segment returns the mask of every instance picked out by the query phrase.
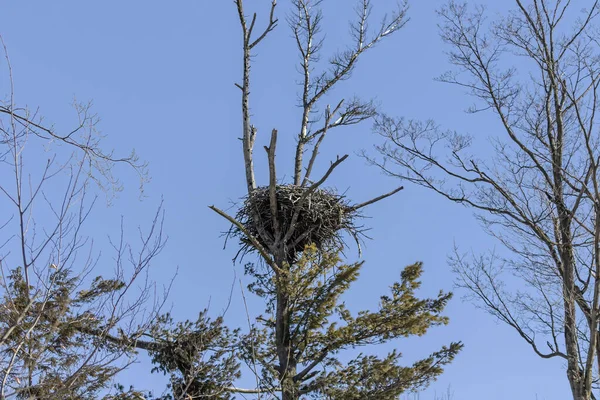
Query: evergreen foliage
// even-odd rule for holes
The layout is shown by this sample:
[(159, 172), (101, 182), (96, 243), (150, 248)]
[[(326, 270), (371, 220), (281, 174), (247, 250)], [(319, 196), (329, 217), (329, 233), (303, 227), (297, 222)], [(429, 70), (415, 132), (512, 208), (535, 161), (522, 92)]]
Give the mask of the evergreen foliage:
[(178, 399), (187, 396), (193, 398), (228, 400), (233, 398), (232, 394), (227, 390), (240, 375), (238, 358), (235, 344), (238, 331), (231, 332), (223, 323), (223, 318), (211, 320), (204, 309), (195, 322), (189, 321), (175, 323), (169, 314), (160, 317), (149, 333), (155, 339), (155, 345), (150, 352), (154, 366), (152, 372), (162, 372), (170, 377), (170, 393), (158, 398), (162, 400)]
[(95, 278), (88, 289), (76, 291), (80, 281), (69, 269), (52, 269), (47, 278), (47, 286), (40, 288), (26, 285), (22, 268), (18, 267), (10, 271), (3, 285), (3, 294), (0, 306), (0, 346), (4, 397), (23, 399), (98, 399), (103, 389), (109, 386), (113, 377), (127, 364), (118, 360), (128, 353), (127, 349), (84, 332), (101, 332), (111, 326), (110, 318), (101, 312), (99, 305), (122, 292), (124, 283), (118, 280)]
[[(449, 323), (442, 314), (452, 294), (443, 292), (432, 298), (417, 298), (423, 268), (419, 262), (404, 268), (386, 296), (381, 296), (377, 310), (353, 310), (342, 300), (359, 274), (364, 262), (346, 263), (341, 259), (344, 231), (356, 239), (361, 229), (354, 224), (362, 208), (397, 193), (402, 187), (353, 206), (334, 190), (324, 188), (325, 181), (349, 155), (338, 156), (319, 180), (310, 176), (326, 132), (359, 123), (378, 115), (373, 102), (356, 98), (325, 105), (320, 103), (337, 83), (349, 78), (360, 56), (405, 25), (407, 5), (401, 2), (372, 32), (369, 28), (371, 1), (359, 0), (351, 30), (353, 45), (332, 55), (323, 70), (313, 74), (321, 49), (319, 0), (293, 0), (289, 23), (302, 58), (302, 123), (296, 146), (292, 185), (278, 185), (275, 157), (278, 130), (273, 129), (267, 152), (269, 167), (269, 186), (257, 187), (253, 167), (253, 148), (257, 131), (250, 121), (250, 66), (252, 51), (277, 25), (275, 0), (271, 2), (268, 24), (260, 35), (255, 29), (256, 16), (246, 22), (242, 0), (234, 0), (244, 35), (244, 70), (240, 88), (242, 92), (244, 162), (248, 192), (244, 206), (238, 211), (237, 220), (213, 206), (213, 210), (228, 219), (241, 242), (241, 252), (259, 255), (258, 262), (245, 265), (249, 292), (265, 302), (264, 313), (251, 320), (248, 332), (228, 327), (223, 316), (212, 319), (204, 309), (195, 321), (178, 322), (168, 313), (160, 315), (161, 300), (147, 308), (153, 285), (141, 278), (164, 245), (160, 208), (148, 234), (140, 234), (141, 248), (137, 253), (123, 239), (114, 243), (115, 278), (91, 277), (97, 259), (78, 255), (91, 250), (91, 239), (81, 237), (81, 229), (93, 205), (83, 200), (92, 182), (118, 190), (118, 181), (112, 174), (113, 166), (120, 163), (133, 167), (145, 180), (145, 165), (134, 156), (118, 158), (101, 150), (95, 123), (87, 107), (78, 106), (79, 126), (65, 135), (43, 126), (41, 120), (11, 102), (0, 102), (0, 124), (10, 127), (0, 141), (10, 173), (24, 169), (23, 149), (30, 141), (45, 146), (57, 141), (75, 152), (63, 162), (48, 161), (37, 183), (26, 182), (28, 175), (20, 172), (0, 187), (13, 206), (14, 226), (6, 223), (6, 243), (16, 247), (0, 257), (0, 399), (156, 400), (195, 399), (230, 400), (246, 396), (285, 400), (392, 400), (409, 391), (424, 388), (439, 376), (463, 346), (455, 341), (406, 366), (398, 349), (379, 356), (376, 345), (401, 346), (400, 339), (427, 334), (429, 328)], [(152, 372), (169, 378), (165, 392), (156, 395), (119, 382), (117, 374), (136, 360), (139, 351), (147, 352), (153, 364)], [(56, 222), (40, 223), (39, 236), (35, 234), (32, 204), (43, 203)], [(64, 194), (49, 199), (40, 187), (65, 172)], [(235, 387), (248, 369), (256, 380), (255, 388)], [(27, 184), (38, 189), (27, 195), (21, 189)], [(311, 158), (302, 158), (308, 149)], [(137, 297), (130, 293), (139, 288)]]
[[(358, 277), (363, 263), (343, 264), (340, 255), (341, 248), (321, 252), (313, 245), (306, 247), (297, 262), (289, 266), (284, 274), (275, 277), (270, 270), (254, 264), (247, 264), (246, 273), (255, 279), (249, 286), (250, 291), (265, 300), (266, 307), (264, 315), (259, 316), (253, 332), (245, 338), (245, 360), (261, 370), (264, 391), (274, 391), (279, 384), (289, 385), (298, 398), (302, 395), (309, 395), (313, 398), (336, 399), (396, 399), (403, 392), (424, 387), (439, 375), (462, 347), (462, 343), (452, 343), (409, 367), (399, 365), (401, 355), (396, 350), (383, 357), (360, 354), (347, 363), (340, 361), (340, 354), (345, 351), (388, 342), (399, 338), (424, 335), (430, 327), (447, 324), (448, 319), (441, 314), (452, 294), (441, 292), (433, 299), (420, 299), (414, 294), (420, 285), (422, 265), (417, 263), (407, 267), (401, 273), (400, 280), (391, 286), (389, 295), (381, 297), (379, 309), (375, 311), (361, 311), (353, 315), (340, 298)], [(292, 376), (283, 376), (281, 367), (274, 361), (278, 357), (274, 345), (276, 302), (283, 293), (288, 299), (289, 365)]]

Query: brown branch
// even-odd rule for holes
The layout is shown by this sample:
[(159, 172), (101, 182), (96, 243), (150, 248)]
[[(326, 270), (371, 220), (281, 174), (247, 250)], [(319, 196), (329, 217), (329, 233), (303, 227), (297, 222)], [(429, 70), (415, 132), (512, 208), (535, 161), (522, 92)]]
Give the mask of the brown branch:
[(307, 366), (300, 372), (292, 378), (296, 382), (302, 381), (319, 363), (320, 363), (326, 358), (329, 352), (329, 350), (327, 347), (321, 350), (321, 354), (316, 358)]
[(265, 389), (249, 389), (234, 387), (228, 387), (224, 389), (224, 390), (228, 392), (246, 394), (255, 394), (272, 393), (275, 391), (281, 391), (281, 388)]
[(156, 351), (160, 349), (161, 345), (154, 341), (147, 341), (138, 339), (134, 339), (126, 337), (118, 337), (111, 335), (104, 331), (100, 330), (96, 330), (84, 327), (75, 327), (80, 332), (92, 336), (97, 337), (122, 347), (128, 347), (135, 348), (148, 351)]
[[(320, 21), (320, 13), (312, 14), (303, 0), (297, 0), (297, 7), (301, 10), (296, 17), (295, 24), (302, 27), (306, 32), (306, 42), (303, 47), (296, 29), (295, 30), (297, 46), (303, 58), (301, 67), (303, 76), (302, 101), (303, 110), (300, 131), (297, 142), (294, 163), (294, 185), (300, 185), (302, 181), (302, 176), (304, 149), (309, 140), (308, 131), (310, 120), (310, 113), (322, 97), (341, 81), (349, 78), (360, 56), (388, 36), (402, 28), (406, 22), (405, 16), (407, 9), (405, 5), (399, 5), (398, 9), (392, 16), (389, 22), (383, 21), (381, 27), (371, 39), (367, 39), (366, 29), (370, 5), (370, 1), (366, 1), (360, 11), (358, 20), (351, 25), (351, 30), (355, 44), (346, 50), (338, 52), (331, 57), (328, 69), (314, 78), (310, 78), (310, 61), (315, 60), (315, 56), (322, 44), (314, 45), (313, 38)], [(335, 124), (331, 127), (342, 125)]]
[[(269, 22), (267, 26), (263, 32), (258, 38), (248, 45), (249, 49), (251, 49), (261, 42), (266, 36), (269, 32), (271, 32), (276, 26), (278, 21), (279, 20), (274, 17), (274, 14), (276, 6), (276, 0), (272, 0), (271, 7), (269, 17)], [(252, 32), (248, 32), (249, 34)]]
[[(320, 136), (318, 140), (315, 144), (312, 151), (311, 157), (308, 164), (302, 184), (304, 187), (309, 181), (310, 177), (315, 162), (318, 155), (318, 151), (322, 142), (323, 141), (328, 130), (331, 127), (330, 122), (333, 117), (339, 110), (344, 103), (344, 99), (342, 99), (331, 113), (329, 104), (326, 110), (325, 122), (323, 128), (316, 133), (310, 136), (315, 137), (318, 133)], [(307, 138), (307, 141), (310, 141), (310, 138)]]
[(243, 224), (242, 224), (234, 218), (230, 216), (226, 213), (213, 205), (208, 207), (226, 219), (231, 223), (237, 227), (248, 239), (260, 254), (268, 265), (277, 273), (281, 273), (283, 272), (275, 262), (269, 254), (269, 253), (252, 234), (250, 234)]
[(269, 147), (264, 146), (268, 156), (269, 180), (269, 194), (270, 206), (274, 235), (274, 239), (277, 243), (281, 235), (278, 216), (278, 207), (276, 193), (277, 188), (275, 155), (277, 138), (277, 130), (273, 128)]
[(404, 189), (404, 188), (405, 187), (401, 186), (392, 191), (374, 198), (370, 200), (360, 203), (349, 208), (350, 211), (354, 211), (374, 203), (384, 199), (391, 196), (400, 191)]

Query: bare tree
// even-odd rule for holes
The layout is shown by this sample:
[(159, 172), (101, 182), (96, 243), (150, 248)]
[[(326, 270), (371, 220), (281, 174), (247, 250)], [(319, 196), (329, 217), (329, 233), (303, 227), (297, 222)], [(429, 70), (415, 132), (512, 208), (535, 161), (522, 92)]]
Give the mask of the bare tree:
[[(294, 11), (289, 17), (288, 22), (293, 32), (301, 59), (302, 83), (302, 113), (294, 162), (293, 185), (308, 187), (298, 201), (301, 205), (308, 196), (322, 185), (337, 166), (346, 159), (347, 155), (336, 158), (322, 178), (315, 183), (310, 182), (310, 176), (321, 144), (329, 130), (344, 125), (357, 123), (374, 115), (375, 111), (371, 104), (355, 100), (348, 102), (344, 109), (345, 100), (340, 100), (333, 109), (328, 104), (321, 118), (311, 118), (319, 100), (339, 82), (349, 77), (360, 55), (384, 38), (401, 28), (405, 22), (406, 5), (401, 6), (391, 18), (383, 21), (379, 30), (373, 37), (367, 37), (367, 21), (371, 6), (370, 1), (362, 1), (358, 21), (352, 25), (354, 45), (330, 58), (329, 67), (313, 76), (314, 63), (318, 60), (322, 40), (318, 35), (321, 29), (322, 14), (318, 7), (321, 1), (297, 0), (292, 2)], [(272, 216), (273, 232), (268, 232), (264, 229), (258, 234), (269, 243), (268, 249), (250, 232), (247, 237), (281, 281), (280, 287), (285, 287), (285, 265), (291, 263), (288, 246), (295, 248), (291, 241), (300, 212), (300, 206), (294, 213), (287, 229), (281, 226), (277, 217), (277, 178), (275, 160), (277, 130), (273, 129), (269, 146), (265, 147), (269, 163), (269, 202)], [(249, 22), (244, 14), (244, 1), (235, 0), (243, 35), (243, 71), (242, 84), (238, 86), (242, 92), (243, 150), (248, 193), (250, 194), (257, 189), (253, 166), (253, 152), (257, 131), (251, 123), (249, 100), (251, 56), (252, 52), (276, 26), (279, 21), (275, 18), (276, 0), (272, 1), (267, 28), (253, 37), (256, 19), (255, 13)], [(281, 290), (278, 295), (276, 317), (276, 339), (280, 376), (292, 380), (297, 374), (295, 361), (291, 359), (290, 336), (288, 321), (289, 298)], [(303, 161), (305, 149), (308, 144), (313, 144), (312, 154), (305, 171)], [(293, 399), (294, 395), (283, 391), (282, 399)], [(228, 220), (240, 227), (240, 221)], [(321, 120), (323, 125), (313, 128)]]
[[(597, 20), (600, 9), (598, 1), (586, 1), (587, 8), (581, 11), (581, 2), (542, 0), (516, 1), (514, 9), (497, 21), (486, 20), (484, 8), (451, 2), (440, 10), (442, 39), (449, 45), (449, 59), (456, 69), (441, 76), (440, 80), (460, 86), (477, 100), (470, 112), (490, 112), (495, 114), (501, 134), (490, 137), (491, 153), (486, 160), (470, 151), (474, 137), (443, 130), (433, 122), (419, 122), (380, 116), (374, 129), (387, 140), (379, 149), (383, 159), (370, 159), (389, 174), (428, 188), (450, 200), (473, 208), (484, 228), (501, 242), (507, 251), (468, 257), (458, 251), (451, 261), (458, 275), (458, 284), (467, 289), (480, 306), (514, 329), (541, 358), (563, 358), (574, 400), (592, 399), (598, 382), (600, 295), (600, 214), (599, 169), (600, 155), (597, 117), (600, 76), (600, 53)], [(518, 278), (526, 288), (510, 290), (505, 274)]]
[[(391, 297), (383, 296), (381, 309), (376, 312), (363, 311), (355, 318), (336, 300), (357, 276), (361, 263), (342, 265), (337, 255), (344, 245), (339, 232), (345, 230), (356, 237), (361, 231), (352, 223), (361, 208), (399, 192), (402, 187), (359, 204), (350, 204), (333, 191), (324, 188), (329, 177), (349, 155), (338, 156), (320, 178), (311, 177), (320, 147), (329, 132), (373, 118), (378, 113), (373, 103), (356, 98), (339, 100), (331, 104), (324, 104), (325, 95), (341, 82), (350, 78), (359, 59), (366, 52), (402, 28), (406, 22), (407, 6), (404, 2), (371, 29), (371, 0), (357, 1), (356, 18), (351, 24), (351, 44), (322, 62), (323, 18), (319, 0), (293, 0), (287, 20), (300, 58), (300, 97), (301, 118), (299, 122), (291, 183), (279, 182), (276, 166), (277, 129), (272, 130), (266, 152), (269, 173), (267, 185), (258, 186), (254, 170), (254, 148), (258, 132), (251, 120), (250, 101), (252, 56), (256, 48), (264, 42), (278, 25), (276, 0), (272, 0), (265, 28), (257, 28), (257, 14), (248, 19), (243, 0), (235, 0), (243, 37), (243, 80), (235, 85), (241, 90), (242, 138), (247, 195), (243, 206), (235, 217), (213, 206), (213, 210), (233, 224), (232, 233), (240, 237), (243, 252), (257, 252), (264, 267), (248, 264), (245, 271), (254, 281), (248, 286), (251, 292), (265, 299), (268, 315), (259, 317), (244, 341), (248, 366), (258, 377), (257, 389), (234, 390), (240, 393), (270, 394), (281, 393), (282, 400), (297, 400), (303, 395), (318, 395), (330, 399), (393, 399), (406, 390), (426, 385), (461, 348), (457, 342), (409, 368), (396, 365), (400, 354), (393, 352), (384, 359), (362, 356), (343, 367), (334, 356), (342, 350), (354, 346), (380, 343), (394, 338), (415, 334), (417, 328), (407, 323), (409, 314), (424, 327), (446, 322), (439, 314), (451, 296), (445, 294), (434, 300), (421, 301), (413, 298), (413, 290), (419, 287), (420, 263), (409, 267), (402, 273), (402, 283), (393, 284)], [(337, 312), (344, 325), (338, 327), (327, 319)], [(409, 298), (419, 304), (409, 311), (404, 309)], [(327, 372), (327, 366), (337, 365), (335, 372)]]
[[(161, 250), (165, 242), (162, 233), (162, 206), (151, 222), (150, 230), (145, 233), (140, 230), (140, 248), (136, 250), (126, 242), (123, 227), (119, 238), (112, 242), (114, 251), (114, 277), (93, 276), (95, 265), (106, 262), (93, 247), (93, 241), (87, 234), (86, 222), (97, 199), (94, 188), (100, 186), (108, 195), (121, 188), (112, 168), (119, 164), (127, 164), (137, 171), (142, 182), (146, 179), (145, 165), (134, 156), (119, 158), (102, 150), (100, 137), (96, 130), (97, 118), (92, 114), (88, 105), (75, 104), (78, 119), (73, 129), (66, 133), (60, 133), (45, 124), (38, 112), (16, 106), (11, 64), (4, 43), (0, 37), (10, 89), (5, 100), (0, 103), (0, 203), (3, 211), (0, 226), (0, 398), (57, 398), (68, 399), (97, 398), (99, 391), (110, 386), (115, 375), (132, 362), (132, 346), (117, 345), (103, 338), (112, 332), (131, 338), (146, 330), (159, 308), (160, 303), (148, 304), (155, 294), (146, 274), (151, 261)], [(103, 274), (111, 273), (104, 266)]]

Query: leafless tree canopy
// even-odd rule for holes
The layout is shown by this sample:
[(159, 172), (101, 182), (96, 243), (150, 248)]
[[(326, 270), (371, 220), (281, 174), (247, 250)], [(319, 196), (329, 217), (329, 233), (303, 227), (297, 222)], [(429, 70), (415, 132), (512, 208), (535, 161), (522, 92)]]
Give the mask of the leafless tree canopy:
[[(112, 170), (121, 163), (132, 166), (144, 182), (146, 175), (144, 167), (135, 156), (120, 158), (101, 150), (101, 139), (96, 130), (97, 120), (87, 105), (74, 105), (77, 117), (74, 128), (64, 134), (45, 124), (38, 112), (16, 105), (10, 60), (0, 37), (4, 58), (2, 65), (10, 89), (0, 106), (0, 202), (2, 210), (0, 234), (0, 398), (58, 398), (65, 399), (98, 398), (99, 391), (110, 386), (114, 376), (131, 362), (132, 346), (123, 346), (104, 340), (104, 336), (113, 333), (133, 337), (146, 330), (159, 305), (150, 303), (154, 294), (146, 275), (150, 262), (163, 247), (161, 210), (155, 215), (148, 232), (140, 231), (140, 246), (137, 250), (126, 242), (122, 228), (120, 237), (113, 241), (114, 259), (112, 271), (94, 247), (86, 225), (97, 198), (98, 187), (109, 194), (121, 188)], [(99, 262), (103, 267), (103, 275), (115, 274), (110, 278), (92, 275)]]
[[(353, 399), (394, 400), (405, 392), (425, 387), (438, 376), (463, 346), (455, 341), (408, 366), (401, 365), (401, 354), (395, 350), (382, 357), (361, 354), (345, 364), (337, 358), (340, 352), (360, 346), (380, 344), (403, 337), (425, 334), (430, 327), (447, 324), (449, 319), (441, 314), (453, 294), (441, 292), (434, 298), (416, 298), (423, 268), (418, 262), (403, 269), (376, 311), (349, 312), (339, 298), (358, 277), (362, 262), (343, 264), (340, 231), (345, 229), (355, 236), (360, 232), (354, 222), (361, 209), (397, 193), (402, 187), (354, 205), (334, 190), (325, 188), (327, 180), (349, 155), (337, 155), (321, 177), (312, 177), (322, 144), (329, 132), (375, 118), (379, 114), (373, 102), (356, 97), (325, 103), (334, 88), (351, 77), (360, 57), (406, 24), (407, 4), (401, 2), (379, 21), (373, 21), (371, 0), (358, 0), (350, 27), (349, 45), (323, 59), (324, 21), (320, 0), (292, 0), (287, 20), (299, 57), (301, 119), (297, 122), (295, 156), (290, 160), (291, 182), (280, 182), (276, 168), (277, 129), (273, 129), (265, 147), (268, 164), (268, 185), (257, 186), (254, 168), (254, 151), (258, 132), (251, 119), (251, 57), (278, 26), (276, 0), (269, 4), (265, 26), (258, 27), (257, 15), (248, 16), (243, 0), (234, 0), (242, 33), (243, 74), (237, 86), (241, 92), (243, 162), (247, 191), (246, 201), (235, 218), (211, 205), (212, 209), (230, 222), (246, 250), (258, 252), (262, 262), (246, 265), (246, 272), (252, 280), (247, 290), (265, 301), (266, 314), (249, 323), (247, 334), (227, 328), (222, 316), (212, 320), (204, 310), (195, 321), (175, 322), (169, 313), (159, 314), (162, 303), (153, 296), (154, 288), (147, 275), (150, 264), (166, 244), (162, 231), (162, 205), (145, 231), (140, 228), (138, 248), (127, 243), (123, 224), (120, 237), (112, 241), (114, 276), (96, 276), (95, 267), (105, 262), (94, 247), (86, 225), (97, 199), (96, 189), (111, 194), (121, 188), (114, 169), (121, 164), (134, 168), (143, 185), (147, 171), (134, 154), (123, 158), (103, 149), (96, 118), (89, 105), (75, 104), (77, 120), (73, 128), (64, 132), (47, 123), (38, 113), (16, 105), (10, 62), (4, 47), (10, 90), (0, 107), (0, 206), (7, 212), (0, 216), (0, 399), (82, 399), (127, 400), (153, 397), (147, 393), (117, 385), (116, 390), (106, 394), (118, 373), (134, 361), (137, 349), (149, 353), (156, 371), (170, 377), (168, 390), (155, 400), (203, 398), (226, 400), (248, 394), (286, 400), (298, 400), (306, 396), (342, 400)], [(248, 388), (235, 387), (243, 362), (255, 376), (257, 386)]]
[[(331, 131), (371, 119), (377, 114), (375, 104), (358, 98), (341, 99), (326, 105), (324, 99), (339, 83), (350, 78), (360, 57), (382, 41), (402, 28), (406, 22), (407, 5), (403, 3), (381, 20), (373, 22), (371, 0), (358, 0), (350, 31), (350, 45), (322, 60), (324, 19), (319, 0), (292, 0), (287, 20), (299, 56), (301, 118), (298, 125), (291, 183), (284, 184), (278, 181), (276, 163), (277, 129), (272, 130), (266, 151), (269, 169), (268, 186), (257, 186), (254, 168), (254, 150), (258, 132), (251, 120), (250, 102), (251, 84), (251, 64), (255, 49), (265, 41), (278, 24), (276, 1), (272, 1), (265, 27), (258, 28), (256, 13), (248, 18), (243, 0), (235, 0), (243, 37), (243, 73), (241, 82), (236, 84), (241, 94), (243, 159), (248, 196), (236, 218), (213, 206), (211, 208), (230, 222), (235, 233), (242, 238), (243, 249), (257, 251), (267, 268), (267, 272), (248, 266), (246, 271), (254, 281), (249, 287), (255, 294), (265, 298), (272, 321), (261, 317), (267, 330), (273, 337), (262, 331), (254, 331), (247, 340), (258, 343), (251, 350), (259, 353), (262, 383), (255, 393), (280, 391), (282, 400), (298, 400), (302, 394), (315, 395), (320, 392), (326, 398), (364, 398), (391, 399), (411, 385), (426, 384), (432, 375), (441, 372), (441, 366), (451, 360), (462, 345), (455, 343), (423, 361), (421, 372), (395, 365), (399, 354), (392, 353), (384, 360), (366, 357), (328, 374), (320, 369), (334, 361), (334, 354), (353, 341), (353, 329), (363, 329), (368, 343), (381, 343), (385, 334), (366, 322), (372, 318), (400, 323), (400, 319), (382, 314), (396, 312), (399, 303), (371, 314), (367, 312), (354, 321), (349, 314), (344, 314), (347, 341), (319, 345), (319, 333), (310, 333), (312, 329), (323, 329), (338, 296), (356, 276), (360, 264), (338, 267), (323, 286), (327, 288), (320, 307), (320, 297), (312, 291), (316, 276), (325, 276), (337, 259), (331, 255), (315, 256), (314, 244), (320, 252), (323, 243), (329, 243), (328, 250), (339, 251), (338, 230), (348, 229), (354, 234), (358, 233), (353, 220), (361, 208), (399, 192), (402, 187), (362, 203), (351, 205), (334, 191), (324, 189), (325, 182), (349, 155), (337, 156), (321, 178), (313, 178), (312, 173), (318, 157), (320, 146)], [(388, 365), (387, 373), (373, 374), (373, 379), (382, 381), (371, 385), (351, 384), (361, 368), (385, 369), (382, 365)], [(394, 298), (403, 290), (413, 286), (407, 282), (420, 276), (420, 264), (403, 275), (404, 283), (393, 286)], [(437, 316), (422, 316), (433, 324), (449, 296), (442, 296), (429, 311)], [(400, 335), (400, 328), (389, 325), (389, 338)], [(298, 306), (313, 295), (318, 296), (302, 309)], [(336, 329), (333, 325), (323, 340), (335, 335)], [(304, 334), (308, 343), (297, 342)]]
[[(449, 48), (449, 60), (456, 68), (440, 77), (441, 81), (460, 86), (477, 100), (469, 112), (493, 112), (497, 122), (492, 131), (483, 128), (475, 136), (444, 130), (431, 121), (423, 122), (378, 116), (375, 130), (387, 140), (378, 149), (383, 158), (371, 160), (389, 174), (430, 189), (453, 201), (474, 208), (485, 229), (502, 243), (507, 251), (469, 257), (457, 251), (451, 262), (458, 273), (459, 285), (466, 288), (482, 307), (515, 329), (540, 357), (564, 359), (574, 399), (591, 399), (598, 379), (599, 348), (600, 244), (599, 139), (597, 118), (600, 53), (597, 19), (600, 8), (597, 1), (582, 2), (542, 0), (515, 1), (513, 10), (499, 20), (487, 19), (484, 7), (472, 7), (452, 1), (439, 10), (441, 36)], [(490, 157), (484, 157), (471, 149), (474, 141), (488, 135), (491, 148)], [(510, 273), (522, 282), (524, 289), (512, 290), (504, 278)]]
[[(406, 22), (407, 5), (403, 3), (393, 12), (382, 19), (375, 29), (369, 29), (372, 6), (370, 0), (360, 0), (356, 8), (356, 20), (351, 23), (351, 45), (345, 49), (331, 55), (327, 63), (320, 62), (323, 37), (321, 32), (323, 19), (319, 0), (294, 0), (287, 20), (300, 56), (301, 85), (300, 89), (302, 114), (298, 133), (291, 186), (306, 188), (298, 200), (290, 204), (292, 210), (287, 210), (291, 216), (290, 221), (279, 221), (278, 212), (281, 206), (276, 199), (284, 197), (282, 191), (290, 192), (296, 190), (292, 187), (285, 188), (278, 182), (275, 156), (278, 134), (276, 129), (272, 129), (269, 145), (265, 146), (269, 168), (269, 185), (260, 189), (256, 184), (253, 160), (257, 129), (251, 122), (250, 103), (251, 76), (250, 71), (253, 51), (276, 27), (279, 21), (276, 17), (277, 1), (272, 1), (266, 26), (261, 31), (256, 25), (257, 15), (247, 18), (242, 0), (235, 0), (243, 37), (243, 69), (242, 82), (236, 85), (241, 91), (242, 127), (243, 154), (247, 189), (249, 198), (257, 196), (256, 191), (265, 191), (269, 196), (268, 210), (259, 210), (255, 207), (242, 213), (256, 224), (251, 233), (242, 222), (213, 207), (215, 211), (230, 221), (233, 225), (276, 271), (275, 262), (269, 254), (279, 253), (283, 258), (277, 261), (283, 263), (291, 253), (284, 248), (296, 246), (289, 240), (297, 241), (298, 236), (308, 238), (312, 233), (295, 229), (302, 210), (338, 166), (349, 156), (338, 156), (321, 178), (315, 181), (311, 181), (311, 174), (318, 155), (320, 146), (330, 129), (356, 124), (376, 116), (376, 109), (371, 101), (362, 101), (357, 98), (349, 100), (341, 99), (334, 105), (321, 105), (323, 97), (340, 82), (349, 78), (360, 56), (379, 42), (399, 30)], [(399, 188), (381, 196), (352, 206), (339, 203), (333, 209), (345, 209), (350, 214), (365, 206), (390, 196), (403, 188)], [(310, 157), (306, 163), (303, 156), (310, 148)], [(328, 197), (327, 202), (337, 202), (334, 196)], [(259, 227), (266, 225), (271, 226), (270, 232)], [(271, 221), (261, 221), (266, 214)], [(319, 107), (325, 110), (319, 113)]]
[[(287, 20), (292, 32), (300, 57), (301, 85), (300, 89), (302, 114), (297, 137), (296, 156), (294, 160), (293, 185), (309, 185), (312, 170), (321, 144), (328, 131), (334, 128), (356, 124), (374, 116), (376, 111), (372, 102), (358, 99), (341, 99), (334, 105), (321, 105), (323, 96), (341, 81), (349, 78), (360, 56), (379, 42), (400, 29), (406, 22), (407, 4), (400, 4), (396, 10), (381, 21), (375, 29), (369, 29), (371, 2), (367, 0), (360, 1), (356, 10), (356, 19), (351, 26), (351, 34), (352, 44), (345, 49), (331, 55), (326, 64), (320, 62), (322, 44), (324, 37), (321, 32), (323, 23), (319, 0), (293, 0), (292, 11)], [(276, 1), (272, 2), (267, 26), (261, 31), (256, 32), (256, 14), (249, 20), (245, 17), (243, 1), (235, 1), (237, 7), (243, 34), (243, 71), (242, 82), (236, 85), (242, 93), (243, 146), (247, 188), (249, 192), (256, 188), (253, 165), (253, 153), (257, 130), (251, 122), (250, 110), (251, 58), (254, 50), (278, 24), (278, 20), (275, 16)], [(307, 146), (312, 146), (311, 155), (307, 164), (303, 163)], [(271, 151), (275, 152), (275, 146), (270, 146)]]

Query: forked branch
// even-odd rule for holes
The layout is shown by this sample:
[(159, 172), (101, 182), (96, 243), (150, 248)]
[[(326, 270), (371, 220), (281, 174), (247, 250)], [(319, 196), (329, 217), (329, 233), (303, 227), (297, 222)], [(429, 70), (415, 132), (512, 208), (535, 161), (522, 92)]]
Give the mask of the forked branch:
[(235, 0), (240, 23), (243, 33), (243, 71), (242, 84), (235, 84), (242, 92), (242, 117), (243, 121), (242, 134), (242, 139), (247, 189), (249, 193), (256, 188), (256, 183), (254, 174), (253, 153), (254, 144), (256, 136), (256, 127), (251, 124), (249, 100), (250, 86), (251, 50), (261, 42), (276, 26), (278, 21), (275, 17), (276, 0), (272, 0), (269, 16), (269, 21), (265, 29), (256, 39), (252, 40), (252, 34), (255, 26), (257, 15), (254, 13), (249, 27), (244, 13), (243, 0)]

